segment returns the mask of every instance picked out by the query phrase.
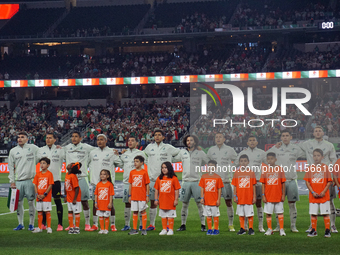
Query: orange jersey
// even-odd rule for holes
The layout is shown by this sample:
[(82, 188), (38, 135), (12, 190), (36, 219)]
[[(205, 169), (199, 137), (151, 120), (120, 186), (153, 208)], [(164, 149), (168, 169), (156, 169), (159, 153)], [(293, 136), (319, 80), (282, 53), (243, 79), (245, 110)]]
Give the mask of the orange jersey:
[(282, 188), (283, 184), (286, 180), (284, 171), (283, 171), (282, 167), (278, 166), (275, 166), (275, 168), (268, 168), (270, 167), (263, 168), (263, 170), (261, 175), (260, 182), (264, 184), (265, 186), (265, 195), (267, 202), (274, 203), (276, 203), (281, 202), (282, 194)]
[[(43, 195), (47, 190), (49, 186), (54, 184), (54, 181), (53, 174), (49, 171), (48, 170), (44, 173), (43, 174), (40, 170), (35, 176), (33, 182), (37, 187), (37, 191), (38, 195)], [(51, 202), (52, 194), (52, 188), (47, 195), (42, 201), (45, 202)]]
[(115, 193), (114, 192), (114, 187), (112, 183), (108, 181), (104, 184), (103, 182), (99, 182), (96, 186), (95, 193), (93, 194), (97, 195), (97, 202), (98, 210), (105, 211), (110, 211), (112, 210), (108, 208), (109, 203), (113, 201), (110, 198), (111, 195), (112, 197)]
[[(66, 173), (65, 178), (65, 188), (67, 195), (67, 202), (72, 203), (75, 196), (75, 188), (79, 187), (77, 176), (74, 174), (72, 174)], [(76, 201), (79, 202), (81, 201), (81, 192), (80, 188), (79, 188), (79, 192)]]
[[(305, 181), (310, 183), (312, 190), (318, 194), (319, 194), (324, 190), (328, 183), (328, 182), (332, 182), (332, 178), (327, 165), (323, 164), (321, 164), (318, 168), (313, 164), (305, 170), (305, 174), (304, 179)], [(316, 198), (311, 194), (313, 193), (309, 192), (309, 202), (312, 203), (324, 203), (330, 199), (329, 190), (328, 188), (327, 190), (324, 197), (320, 198)]]
[(155, 183), (154, 188), (159, 191), (159, 208), (165, 210), (175, 210), (176, 208), (174, 205), (175, 195), (175, 191), (180, 189), (181, 187), (177, 177), (175, 175), (171, 178), (170, 178), (163, 176), (162, 180), (158, 177)]
[(246, 170), (242, 172), (240, 169), (237, 169), (234, 174), (234, 176), (231, 184), (236, 187), (236, 193), (238, 200), (237, 204), (242, 205), (246, 204), (250, 205), (252, 204), (254, 192), (253, 194), (253, 186), (257, 184), (255, 173), (249, 169)]
[(130, 172), (129, 181), (132, 187), (131, 188), (131, 200), (136, 201), (146, 201), (146, 185), (150, 183), (150, 181), (148, 173), (146, 170), (142, 169), (138, 171), (135, 169)]
[(336, 162), (333, 167), (333, 171), (332, 171), (334, 178), (337, 178), (339, 183), (340, 183), (340, 157)]
[(211, 175), (208, 173), (202, 175), (201, 180), (200, 178), (199, 186), (204, 189), (204, 204), (210, 206), (216, 206), (216, 203), (219, 197), (218, 196), (218, 190), (224, 187), (224, 185), (221, 178), (218, 174), (214, 173), (215, 174)]

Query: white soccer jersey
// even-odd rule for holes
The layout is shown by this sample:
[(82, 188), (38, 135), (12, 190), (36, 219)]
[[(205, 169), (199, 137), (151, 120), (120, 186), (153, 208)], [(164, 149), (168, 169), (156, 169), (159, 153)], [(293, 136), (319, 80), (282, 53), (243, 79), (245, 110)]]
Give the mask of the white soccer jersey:
[(217, 161), (218, 165), (218, 166), (222, 168), (221, 170), (217, 169), (216, 173), (221, 176), (223, 182), (231, 182), (232, 174), (231, 175), (232, 169), (232, 160), (234, 163), (237, 157), (237, 154), (233, 148), (224, 144), (220, 148), (216, 145), (212, 147), (208, 150), (207, 156), (211, 159)]
[(40, 148), (37, 152), (37, 158), (38, 162), (41, 158), (45, 157), (49, 158), (51, 162), (49, 167), (48, 170), (53, 173), (54, 181), (61, 181), (61, 173), (62, 165), (65, 159), (65, 151), (62, 149), (57, 149), (55, 144), (54, 146), (54, 143), (51, 147), (47, 146), (47, 145)]
[(195, 182), (200, 180), (202, 174), (201, 171), (201, 166), (207, 164), (209, 160), (208, 156), (202, 150), (198, 150), (196, 149), (192, 151), (188, 151), (187, 149), (181, 149), (179, 154), (173, 158), (173, 162), (177, 162), (181, 161), (182, 163), (182, 170), (183, 168), (182, 177), (182, 181), (191, 182)]
[(136, 149), (128, 149), (124, 154), (120, 155), (120, 159), (123, 165), (123, 167), (122, 167), (124, 171), (123, 176), (123, 183), (125, 184), (129, 184), (129, 178), (131, 170), (135, 169), (134, 162), (134, 158), (137, 156), (141, 156), (145, 159), (143, 163), (147, 164), (147, 158), (144, 152), (140, 150)]
[(248, 166), (252, 169), (256, 176), (256, 180), (259, 181), (261, 176), (261, 168), (262, 162), (266, 163), (266, 152), (256, 147), (253, 149), (252, 149), (248, 147), (239, 153), (237, 158), (235, 162), (236, 166), (239, 166), (239, 159), (241, 155), (247, 155), (249, 159), (249, 164)]
[(314, 140), (316, 139), (312, 139), (307, 141), (306, 141), (299, 145), (301, 148), (306, 154), (307, 162), (309, 166), (313, 164), (314, 164), (313, 157), (313, 150), (317, 149), (321, 149), (323, 152), (324, 160), (323, 158), (322, 163), (327, 164), (325, 165), (333, 164), (337, 161), (336, 152), (334, 147), (332, 143), (329, 142), (324, 140), (320, 141)]
[(26, 143), (22, 147), (18, 145), (10, 150), (8, 162), (9, 176), (8, 176), (10, 183), (14, 183), (16, 181), (20, 181), (32, 179), (34, 178), (36, 171), (36, 164), (37, 162), (36, 153), (39, 148), (35, 145)]

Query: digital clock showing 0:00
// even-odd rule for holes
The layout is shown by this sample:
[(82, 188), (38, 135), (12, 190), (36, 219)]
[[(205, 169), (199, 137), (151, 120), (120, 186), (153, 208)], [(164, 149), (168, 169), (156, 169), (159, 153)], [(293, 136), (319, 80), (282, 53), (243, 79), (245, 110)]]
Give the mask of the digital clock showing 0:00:
[(334, 27), (334, 22), (330, 21), (331, 22), (320, 22), (319, 25), (319, 29), (333, 29)]

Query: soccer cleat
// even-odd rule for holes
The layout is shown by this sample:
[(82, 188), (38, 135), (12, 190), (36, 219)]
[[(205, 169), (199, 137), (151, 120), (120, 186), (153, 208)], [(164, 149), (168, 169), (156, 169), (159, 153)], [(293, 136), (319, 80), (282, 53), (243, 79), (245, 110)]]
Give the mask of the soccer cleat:
[(205, 225), (201, 225), (201, 231), (203, 232), (207, 231), (206, 226)]
[(168, 230), (164, 229), (158, 234), (161, 235), (167, 235), (167, 231)]
[(46, 230), (47, 229), (46, 225), (42, 224), (40, 228), (42, 230)]
[[(77, 228), (74, 228), (73, 234), (80, 234), (80, 229), (76, 227)], [(89, 225), (88, 224), (88, 226), (89, 226)]]
[(147, 231), (152, 231), (156, 229), (155, 226), (151, 225), (149, 225), (146, 230)]
[(280, 236), (286, 236), (286, 234), (284, 230), (285, 229), (280, 229)]
[(329, 238), (331, 237), (331, 233), (329, 229), (327, 229), (326, 228), (324, 237)]
[(312, 227), (311, 226), (304, 232), (306, 233), (310, 233), (312, 231)]
[(52, 232), (52, 228), (47, 228), (47, 234), (51, 234)]
[(259, 232), (262, 233), (266, 232), (263, 227), (260, 226), (259, 228)]
[(101, 230), (97, 233), (100, 234), (104, 234), (104, 230)]
[(34, 226), (30, 224), (28, 228), (29, 231), (33, 231), (35, 229)]
[(142, 228), (141, 235), (147, 235), (147, 230), (143, 229)]
[(110, 232), (108, 230), (104, 230), (103, 234), (108, 234)]
[(35, 228), (32, 232), (33, 233), (41, 233), (42, 231), (43, 230), (39, 228)]
[(139, 231), (140, 231), (144, 228), (142, 226), (139, 226)]
[(173, 235), (174, 233), (172, 229), (169, 229), (168, 233), (167, 231), (167, 235)]
[(115, 226), (116, 225), (111, 225), (111, 230), (112, 232), (116, 232), (117, 230)]
[(183, 224), (176, 230), (179, 231), (185, 231), (186, 230), (186, 226), (187, 225)]
[(58, 223), (57, 231), (63, 231), (63, 226), (59, 224)]
[(255, 233), (253, 229), (251, 227), (248, 232), (249, 235), (255, 235)]
[(246, 230), (242, 228), (237, 232), (237, 235), (242, 235), (246, 234)]
[(229, 225), (228, 227), (230, 232), (235, 232), (235, 229), (233, 225)]
[(214, 232), (210, 229), (209, 229), (206, 234), (207, 235), (212, 235), (213, 233)]
[(307, 236), (309, 237), (313, 237), (317, 236), (317, 233), (313, 227), (312, 229)]
[(220, 233), (220, 231), (216, 229), (214, 229), (213, 233), (210, 235), (219, 235)]
[(70, 227), (69, 225), (66, 229), (65, 227), (65, 231), (69, 231)]
[(332, 225), (331, 229), (331, 233), (338, 233), (338, 231), (336, 227), (334, 226), (336, 225)]
[(12, 230), (17, 231), (25, 229), (23, 225), (20, 224), (15, 228)]
[(280, 230), (280, 226), (278, 226), (272, 231), (275, 232), (279, 232)]
[(123, 226), (125, 227), (120, 230), (122, 231), (126, 231), (131, 229), (131, 227), (129, 226)]
[[(69, 228), (68, 233), (69, 234), (74, 234), (74, 228)], [(65, 228), (65, 230), (66, 230), (66, 229)]]
[(134, 229), (130, 229), (132, 230), (127, 234), (130, 235), (134, 235), (138, 234), (138, 230)]
[(292, 226), (291, 228), (291, 232), (296, 233), (298, 233), (299, 232), (296, 227), (297, 226)]
[(270, 236), (268, 235), (272, 235), (275, 233), (271, 230), (273, 229), (268, 229), (265, 233), (264, 235)]
[(91, 231), (91, 226), (89, 224), (85, 224), (85, 231)]
[(98, 230), (98, 226), (94, 225), (90, 228), (91, 229), (87, 231), (92, 231), (90, 232)]

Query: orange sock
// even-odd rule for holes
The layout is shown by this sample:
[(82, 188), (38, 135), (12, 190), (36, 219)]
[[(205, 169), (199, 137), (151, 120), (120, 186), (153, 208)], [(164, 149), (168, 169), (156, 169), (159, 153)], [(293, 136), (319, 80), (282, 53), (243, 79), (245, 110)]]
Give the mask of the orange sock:
[(68, 213), (68, 219), (70, 228), (73, 228), (74, 227), (73, 220), (73, 213)]
[(103, 217), (99, 217), (100, 229), (103, 230), (104, 230), (104, 218)]
[(324, 219), (325, 229), (330, 229), (330, 217), (331, 216), (327, 215), (323, 217), (325, 218)]
[(244, 229), (245, 219), (245, 217), (243, 216), (239, 216), (240, 226), (240, 227)]
[(167, 218), (162, 218), (162, 225), (163, 229), (166, 229), (167, 227)]
[(174, 224), (174, 218), (168, 218), (169, 224), (169, 229), (172, 230), (173, 230)]
[(105, 219), (105, 230), (108, 230), (110, 223), (110, 219), (111, 218), (107, 217)]
[(278, 215), (278, 216), (280, 228), (281, 229), (285, 228), (284, 227), (284, 218), (283, 214), (282, 214)]
[(51, 213), (50, 212), (46, 212), (46, 216), (47, 226), (49, 228), (51, 228)]
[(212, 217), (207, 217), (207, 220), (208, 230), (211, 230), (212, 228)]
[(138, 214), (133, 214), (133, 229), (137, 230), (138, 216)]
[(248, 217), (249, 228), (253, 229), (253, 218), (255, 217), (252, 216), (250, 217)]
[(214, 217), (214, 229), (217, 230), (219, 229), (219, 217)]
[(315, 230), (316, 232), (317, 226), (317, 216), (316, 215), (312, 215), (311, 218), (312, 228), (316, 229)]
[(80, 224), (80, 213), (76, 214), (75, 215), (75, 220), (76, 228), (79, 228)]
[(43, 219), (43, 212), (38, 212), (38, 227), (41, 228)]
[(146, 228), (147, 220), (147, 215), (145, 211), (143, 214), (142, 212), (142, 227), (145, 231)]
[(272, 229), (272, 219), (271, 215), (269, 216), (268, 214), (267, 217), (266, 217), (268, 229)]

